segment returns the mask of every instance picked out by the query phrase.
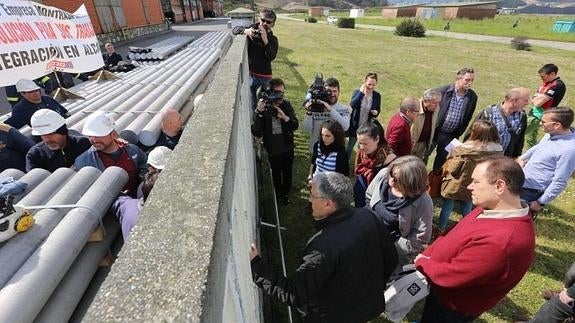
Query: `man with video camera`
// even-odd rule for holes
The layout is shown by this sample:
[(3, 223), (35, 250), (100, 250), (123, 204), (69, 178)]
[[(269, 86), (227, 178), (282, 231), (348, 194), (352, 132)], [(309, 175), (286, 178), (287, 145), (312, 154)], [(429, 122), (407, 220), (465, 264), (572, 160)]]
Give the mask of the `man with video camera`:
[(339, 81), (334, 78), (327, 78), (324, 83), (322, 75), (318, 74), (315, 78), (314, 82), (308, 91), (304, 104), (306, 111), (303, 123), (303, 129), (310, 135), (309, 150), (313, 153), (313, 146), (318, 141), (321, 125), (326, 119), (331, 119), (339, 123), (345, 132), (349, 128), (350, 120), (350, 115), (348, 107), (338, 102), (340, 91)]
[(292, 184), (292, 168), (294, 157), (294, 137), (293, 133), (297, 129), (299, 124), (293, 108), (290, 102), (283, 99), (285, 89), (285, 85), (282, 79), (276, 78), (272, 78), (269, 83), (261, 86), (257, 92), (257, 106), (254, 112), (251, 130), (254, 137), (262, 137), (264, 146), (268, 154), (275, 189), (278, 202), (284, 205), (289, 203), (288, 195)]
[(271, 63), (276, 57), (279, 45), (277, 37), (273, 35), (272, 29), (275, 24), (276, 19), (276, 15), (274, 11), (268, 8), (263, 8), (260, 13), (259, 22), (246, 26), (235, 26), (231, 32), (235, 35), (246, 35), (248, 42), (248, 59), (250, 75), (250, 87), (252, 98), (252, 104), (254, 109), (257, 103), (256, 96), (256, 91), (260, 86), (269, 82), (272, 77), (272, 70)]

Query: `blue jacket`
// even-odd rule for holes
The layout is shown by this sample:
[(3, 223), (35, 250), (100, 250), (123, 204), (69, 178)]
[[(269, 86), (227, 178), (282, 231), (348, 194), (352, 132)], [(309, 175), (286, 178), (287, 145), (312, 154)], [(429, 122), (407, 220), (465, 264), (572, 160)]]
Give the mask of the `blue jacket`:
[(16, 129), (4, 124), (0, 123), (0, 173), (6, 169), (13, 168), (25, 171), (26, 158), (26, 154), (34, 144), (32, 140), (22, 134)]
[[(95, 148), (92, 145), (89, 149), (76, 158), (74, 163), (74, 167), (77, 171), (83, 167), (90, 166), (95, 167), (104, 172), (105, 168), (103, 163), (99, 157)], [(129, 144), (125, 147), (135, 165), (138, 170), (138, 177), (142, 180), (147, 171), (147, 157), (145, 153), (135, 145)]]
[(55, 111), (64, 117), (66, 117), (68, 111), (54, 99), (48, 96), (42, 96), (42, 102), (37, 104), (29, 101), (25, 99), (23, 99), (15, 105), (14, 105), (12, 109), (12, 113), (11, 117), (4, 121), (6, 124), (10, 125), (15, 128), (20, 128), (26, 125), (30, 125), (30, 121), (32, 116), (37, 110), (45, 108)]
[[(365, 95), (359, 90), (354, 90), (351, 98), (350, 105), (352, 109), (350, 120), (350, 124), (347, 132), (348, 136), (356, 137), (356, 132), (359, 127), (360, 114), (361, 108), (361, 103)], [(381, 95), (377, 92), (373, 90), (372, 98), (372, 102), (370, 110), (377, 110), (379, 115), (381, 108)], [(369, 113), (368, 116), (368, 120), (377, 117)]]
[(52, 172), (61, 167), (70, 167), (75, 163), (76, 158), (91, 147), (91, 143), (87, 137), (76, 136), (68, 135), (66, 144), (64, 148), (60, 150), (52, 150), (43, 142), (38, 143), (32, 147), (26, 156), (26, 171), (36, 168), (42, 168)]
[[(453, 139), (461, 136), (465, 131), (470, 122), (476, 108), (478, 98), (474, 90), (468, 89), (464, 95), (462, 107), (463, 110), (461, 123), (457, 129), (456, 128), (452, 134)], [(455, 84), (451, 84), (439, 88), (442, 95), (436, 128), (439, 130), (445, 121), (452, 97), (455, 95)], [(439, 131), (436, 131), (434, 136), (438, 136)]]

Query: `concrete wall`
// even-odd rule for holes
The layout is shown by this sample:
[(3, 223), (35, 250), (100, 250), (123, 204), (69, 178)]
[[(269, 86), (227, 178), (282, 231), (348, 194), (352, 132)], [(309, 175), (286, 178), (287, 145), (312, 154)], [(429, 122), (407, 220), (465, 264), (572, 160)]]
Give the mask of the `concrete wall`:
[(248, 251), (249, 243), (256, 240), (257, 214), (256, 178), (253, 141), (250, 131), (249, 82), (245, 37), (236, 37), (199, 105), (195, 110), (169, 163), (159, 178), (147, 202), (139, 221), (84, 318), (87, 322), (262, 322), (257, 288), (251, 281)]

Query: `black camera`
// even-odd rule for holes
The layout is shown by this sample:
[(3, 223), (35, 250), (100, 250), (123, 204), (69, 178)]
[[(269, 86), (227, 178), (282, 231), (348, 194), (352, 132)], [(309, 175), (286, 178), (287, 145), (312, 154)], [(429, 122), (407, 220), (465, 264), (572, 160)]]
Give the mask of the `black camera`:
[(284, 92), (278, 91), (274, 91), (270, 84), (264, 84), (258, 88), (257, 93), (257, 97), (258, 101), (260, 100), (264, 101), (265, 105), (264, 116), (277, 117), (278, 112), (276, 108), (274, 107), (274, 103), (282, 100)]
[(318, 73), (315, 77), (313, 82), (310, 87), (306, 96), (306, 102), (311, 101), (312, 103), (310, 107), (310, 112), (324, 112), (324, 105), (316, 101), (320, 100), (328, 103), (330, 102), (330, 98), (332, 94), (330, 89), (326, 89), (322, 74)]

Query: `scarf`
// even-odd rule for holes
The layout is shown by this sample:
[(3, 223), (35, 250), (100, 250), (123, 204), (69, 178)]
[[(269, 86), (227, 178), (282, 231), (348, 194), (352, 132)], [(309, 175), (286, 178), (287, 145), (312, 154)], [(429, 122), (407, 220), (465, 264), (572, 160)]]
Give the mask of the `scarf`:
[(391, 237), (396, 241), (401, 237), (401, 232), (399, 226), (399, 211), (404, 208), (410, 205), (419, 198), (420, 194), (414, 197), (398, 197), (393, 194), (386, 177), (382, 182), (380, 189), (380, 200), (373, 207), (373, 209), (383, 220)]
[(367, 155), (363, 150), (359, 150), (357, 155), (355, 171), (355, 175), (359, 175), (363, 176), (366, 180), (367, 184), (371, 183), (371, 182), (377, 173), (384, 165), (387, 155), (384, 147), (378, 147), (374, 153)]

